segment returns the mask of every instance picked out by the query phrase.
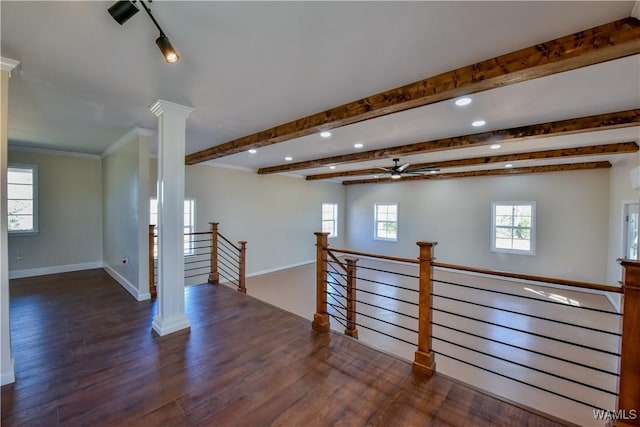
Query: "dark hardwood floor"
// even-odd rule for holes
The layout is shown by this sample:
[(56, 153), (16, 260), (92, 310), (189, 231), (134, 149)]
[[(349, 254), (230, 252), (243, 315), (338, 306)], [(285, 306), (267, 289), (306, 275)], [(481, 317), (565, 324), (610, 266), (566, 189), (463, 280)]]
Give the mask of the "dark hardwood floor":
[(16, 383), (2, 387), (2, 426), (109, 425), (171, 426), (386, 426), (548, 426), (556, 423), (484, 394), (437, 374), (429, 380), (413, 376), (409, 363), (369, 348), (354, 340), (335, 333), (317, 334), (311, 330), (310, 322), (223, 286), (201, 285), (186, 288), (186, 306), (192, 330), (161, 337), (151, 332), (151, 321), (155, 311), (154, 302), (137, 302), (101, 269), (16, 280), (11, 281), (11, 308), (13, 351), (16, 367)]

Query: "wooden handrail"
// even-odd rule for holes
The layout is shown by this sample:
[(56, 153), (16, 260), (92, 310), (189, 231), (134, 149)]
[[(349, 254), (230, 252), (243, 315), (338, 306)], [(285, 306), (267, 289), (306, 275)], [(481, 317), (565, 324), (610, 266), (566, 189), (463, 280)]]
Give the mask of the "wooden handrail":
[(435, 262), (431, 263), (435, 267), (464, 271), (510, 278), (535, 281), (539, 282), (556, 284), (584, 289), (588, 289), (618, 293), (623, 293), (622, 288), (615, 286), (598, 284), (555, 278), (502, 271), (469, 267), (443, 263)]
[(184, 233), (185, 236), (194, 235), (203, 235), (210, 234), (213, 232), (211, 231), (206, 231), (204, 232), (196, 232)]
[(328, 255), (346, 272), (344, 273), (348, 273), (348, 270), (342, 262), (330, 251), (328, 251)]
[(362, 256), (387, 260), (416, 264), (419, 264), (419, 261), (416, 259), (405, 258), (383, 255), (361, 252), (342, 249), (330, 248), (328, 252), (337, 252), (350, 255)]
[(235, 244), (218, 232), (217, 233), (218, 237), (222, 238), (223, 240), (233, 247), (239, 252), (241, 251), (241, 247), (236, 246)]

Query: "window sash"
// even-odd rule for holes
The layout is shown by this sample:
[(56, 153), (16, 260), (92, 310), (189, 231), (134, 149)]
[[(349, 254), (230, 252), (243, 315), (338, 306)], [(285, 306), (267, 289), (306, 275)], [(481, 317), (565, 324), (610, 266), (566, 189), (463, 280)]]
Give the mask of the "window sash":
[[(195, 232), (195, 199), (184, 199), (183, 212), (183, 233), (186, 234)], [(194, 255), (196, 251), (195, 244), (195, 236), (191, 235), (184, 235), (184, 255), (187, 256)], [(156, 225), (158, 224), (158, 207), (157, 198), (150, 198), (150, 220), (149, 224)], [(158, 257), (158, 252), (157, 241), (155, 241), (153, 251), (154, 257)]]
[(323, 203), (321, 207), (321, 218), (322, 232), (327, 232), (329, 233), (328, 237), (331, 238), (337, 237), (338, 233), (337, 226), (337, 213), (338, 205), (330, 203)]
[(535, 255), (535, 202), (492, 202), (492, 211), (491, 251), (530, 255)]
[(10, 235), (34, 235), (38, 233), (38, 214), (37, 165), (31, 165), (9, 164), (7, 170), (7, 230)]
[(382, 204), (375, 204), (375, 217), (374, 240), (391, 241), (398, 241), (398, 204)]

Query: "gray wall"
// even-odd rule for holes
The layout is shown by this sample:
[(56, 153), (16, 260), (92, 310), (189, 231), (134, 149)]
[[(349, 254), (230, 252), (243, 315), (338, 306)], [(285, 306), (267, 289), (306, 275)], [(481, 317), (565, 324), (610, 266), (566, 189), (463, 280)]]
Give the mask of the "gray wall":
[[(9, 236), (9, 269), (14, 277), (25, 270), (53, 268), (63, 266), (92, 264), (99, 265), (102, 260), (102, 213), (101, 160), (97, 157), (84, 157), (9, 150), (9, 163), (37, 164), (38, 168), (39, 233), (34, 236)], [(22, 259), (16, 258), (19, 251), (22, 255)]]
[[(149, 298), (148, 273), (147, 261), (148, 257), (149, 187), (148, 152), (149, 142), (148, 137), (132, 132), (116, 143), (103, 156), (102, 163), (103, 211), (104, 222), (103, 231), (103, 257), (105, 269), (135, 297), (140, 300)], [(122, 262), (123, 258), (128, 259), (127, 263)]]
[[(343, 248), (345, 231), (345, 202), (343, 186), (337, 183), (311, 182), (298, 178), (286, 176), (263, 176), (252, 172), (206, 165), (187, 166), (185, 198), (196, 198), (196, 227), (198, 231), (209, 230), (209, 222), (220, 222), (220, 232), (233, 241), (247, 240), (247, 275), (315, 260), (315, 237), (313, 233), (321, 230), (321, 203), (338, 203), (338, 237), (329, 240), (330, 245)], [(156, 195), (157, 160), (151, 159), (151, 191)]]
[[(350, 185), (347, 190), (347, 220), (348, 226), (347, 245), (356, 250), (414, 258), (418, 256), (417, 240), (438, 241), (435, 253), (438, 260), (447, 263), (588, 281), (605, 282), (606, 278), (608, 251), (609, 198), (609, 170), (597, 170), (520, 176), (475, 178), (376, 185)], [(536, 256), (531, 256), (490, 252), (491, 201), (535, 201), (537, 206)], [(375, 202), (397, 202), (399, 206), (399, 239), (397, 243), (373, 241), (374, 206)]]

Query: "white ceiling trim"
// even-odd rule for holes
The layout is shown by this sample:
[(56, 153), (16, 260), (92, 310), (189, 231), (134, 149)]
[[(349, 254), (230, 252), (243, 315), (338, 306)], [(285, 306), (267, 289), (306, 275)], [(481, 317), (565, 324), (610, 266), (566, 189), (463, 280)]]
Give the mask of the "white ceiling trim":
[(11, 77), (11, 73), (20, 65), (20, 61), (16, 60), (10, 58), (0, 57), (0, 70), (9, 72), (9, 77)]
[(107, 157), (121, 147), (132, 141), (135, 138), (139, 136), (145, 136), (150, 137), (155, 133), (148, 129), (137, 127), (135, 127), (132, 129), (123, 136), (117, 140), (101, 153), (99, 157), (102, 158)]
[(75, 157), (80, 158), (97, 159), (101, 159), (100, 155), (77, 152), (65, 151), (61, 150), (47, 149), (35, 147), (30, 147), (13, 144), (9, 143), (8, 151), (26, 152), (59, 156)]

